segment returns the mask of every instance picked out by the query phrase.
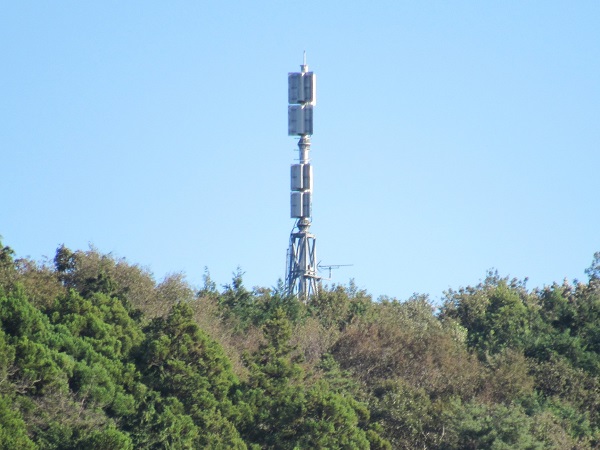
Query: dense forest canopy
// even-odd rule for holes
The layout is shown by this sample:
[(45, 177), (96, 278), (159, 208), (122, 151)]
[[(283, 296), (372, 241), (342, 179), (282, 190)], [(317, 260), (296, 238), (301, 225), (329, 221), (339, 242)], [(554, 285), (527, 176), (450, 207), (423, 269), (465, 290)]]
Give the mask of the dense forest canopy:
[(489, 273), (481, 284), (448, 291), (438, 307), (419, 294), (404, 301), (389, 299), (375, 300), (352, 284), (327, 287), (305, 304), (285, 295), (283, 287), (246, 289), (241, 272), (234, 275), (231, 283), (219, 290), (206, 271), (202, 288), (191, 287), (179, 273), (157, 282), (146, 269), (90, 248), (86, 251), (58, 247), (53, 261), (39, 262), (15, 256), (13, 249), (0, 243), (0, 449), (331, 449), (588, 449), (600, 447), (600, 253), (595, 254), (586, 282), (564, 282), (529, 290), (524, 282)]

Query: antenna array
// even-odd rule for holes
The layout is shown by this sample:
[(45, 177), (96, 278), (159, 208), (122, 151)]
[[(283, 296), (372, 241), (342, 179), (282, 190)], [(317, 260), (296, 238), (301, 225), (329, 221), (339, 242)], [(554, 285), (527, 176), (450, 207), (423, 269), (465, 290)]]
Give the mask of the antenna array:
[(310, 233), (312, 210), (313, 173), (309, 158), (310, 144), (310, 137), (313, 133), (313, 108), (316, 103), (316, 75), (308, 70), (306, 63), (305, 53), (300, 72), (288, 73), (288, 136), (299, 136), (298, 148), (299, 154), (299, 163), (291, 165), (291, 218), (296, 219), (295, 224), (290, 236), (289, 247), (287, 253), (286, 288), (289, 294), (296, 295), (306, 303), (310, 296), (318, 292), (318, 283), (321, 278), (317, 274), (317, 265), (315, 243), (315, 236)]

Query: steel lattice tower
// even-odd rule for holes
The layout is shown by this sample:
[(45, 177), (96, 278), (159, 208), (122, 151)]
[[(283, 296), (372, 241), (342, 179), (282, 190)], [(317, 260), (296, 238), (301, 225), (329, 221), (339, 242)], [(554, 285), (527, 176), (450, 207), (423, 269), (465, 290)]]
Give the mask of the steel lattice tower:
[(313, 107), (316, 103), (316, 75), (308, 70), (305, 57), (304, 62), (301, 66), (301, 72), (288, 73), (288, 135), (293, 136), (299, 136), (298, 148), (299, 154), (299, 163), (291, 165), (291, 218), (296, 219), (294, 227), (290, 235), (289, 247), (287, 252), (286, 287), (288, 294), (296, 295), (302, 300), (306, 302), (310, 296), (317, 293), (320, 278), (317, 273), (316, 244), (315, 236), (310, 231), (312, 212), (312, 168), (309, 157), (310, 145), (310, 137), (313, 133)]

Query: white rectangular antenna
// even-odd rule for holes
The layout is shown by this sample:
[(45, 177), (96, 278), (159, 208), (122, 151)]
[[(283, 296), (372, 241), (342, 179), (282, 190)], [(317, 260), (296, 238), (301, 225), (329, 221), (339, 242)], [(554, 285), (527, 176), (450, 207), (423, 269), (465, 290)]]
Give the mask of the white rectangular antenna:
[(300, 104), (303, 95), (302, 90), (302, 73), (288, 73), (288, 104)]
[(311, 105), (288, 105), (288, 135), (313, 135), (313, 110)]
[(303, 209), (302, 192), (292, 192), (290, 198), (291, 218), (299, 218), (303, 217)]
[(291, 166), (291, 191), (302, 191), (304, 187), (303, 165), (299, 164), (295, 164)]
[(303, 87), (304, 91), (303, 94), (303, 98), (304, 102), (312, 105), (316, 105), (316, 75), (311, 72), (303, 74), (302, 78), (303, 82)]
[(309, 104), (314, 106), (316, 103), (316, 75), (312, 72), (305, 73), (288, 73), (288, 104)]
[(304, 164), (302, 168), (303, 188), (305, 190), (311, 191), (312, 193), (313, 187), (313, 181), (312, 183), (313, 175), (313, 169), (311, 165), (309, 164)]
[(307, 191), (302, 194), (302, 213), (303, 213), (302, 217), (306, 218), (310, 218), (312, 215), (312, 195), (310, 191)]

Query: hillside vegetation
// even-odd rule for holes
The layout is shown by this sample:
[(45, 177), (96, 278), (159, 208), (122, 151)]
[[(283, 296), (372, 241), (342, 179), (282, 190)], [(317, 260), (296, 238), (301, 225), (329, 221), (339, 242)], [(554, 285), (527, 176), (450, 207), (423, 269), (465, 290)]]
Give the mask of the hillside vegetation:
[(306, 305), (284, 295), (283, 289), (246, 288), (239, 272), (230, 284), (218, 290), (206, 272), (204, 287), (196, 290), (177, 274), (157, 282), (147, 270), (96, 250), (72, 251), (61, 245), (52, 261), (42, 262), (16, 258), (12, 248), (0, 246), (0, 449), (339, 449), (588, 449), (600, 447), (600, 253), (595, 255), (586, 283), (566, 282), (538, 289), (527, 289), (524, 282), (502, 278), (491, 272), (480, 285), (447, 292), (438, 310), (422, 295), (403, 301), (375, 300), (352, 284), (324, 289)]

